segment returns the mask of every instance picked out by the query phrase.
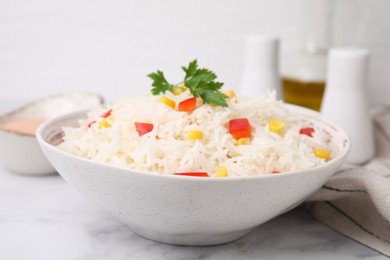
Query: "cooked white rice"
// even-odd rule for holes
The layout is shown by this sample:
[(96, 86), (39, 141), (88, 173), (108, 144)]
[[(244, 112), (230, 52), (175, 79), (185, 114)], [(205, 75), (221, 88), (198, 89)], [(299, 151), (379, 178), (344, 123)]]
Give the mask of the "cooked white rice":
[[(201, 105), (192, 113), (180, 112), (161, 102), (159, 96), (129, 97), (124, 98), (111, 107), (114, 120), (107, 119), (111, 127), (99, 127), (99, 123), (102, 119), (101, 114), (106, 110), (99, 110), (90, 113), (88, 119), (80, 121), (80, 128), (64, 127), (64, 142), (59, 145), (61, 149), (76, 155), (100, 162), (132, 169), (163, 174), (204, 171), (213, 177), (215, 169), (219, 166), (225, 166), (229, 176), (249, 176), (306, 169), (325, 163), (325, 159), (317, 158), (313, 152), (313, 148), (327, 148), (328, 137), (313, 125), (309, 125), (291, 112), (281, 101), (277, 101), (273, 92), (269, 95), (252, 99), (241, 97), (230, 100), (227, 107), (207, 105)], [(236, 145), (236, 141), (228, 131), (229, 121), (235, 118), (248, 118), (252, 128), (252, 137), (248, 145)], [(281, 134), (270, 132), (268, 124), (271, 119), (278, 119), (286, 123), (285, 128)], [(152, 123), (154, 127), (152, 131), (142, 136), (136, 131), (134, 122)], [(192, 130), (200, 130), (205, 137), (201, 140), (192, 141), (188, 139), (188, 133)], [(170, 93), (165, 95), (178, 103), (190, 97), (190, 93), (188, 91), (176, 96)], [(312, 126), (315, 130), (313, 137), (299, 134), (299, 129)], [(88, 127), (93, 120), (97, 122)]]

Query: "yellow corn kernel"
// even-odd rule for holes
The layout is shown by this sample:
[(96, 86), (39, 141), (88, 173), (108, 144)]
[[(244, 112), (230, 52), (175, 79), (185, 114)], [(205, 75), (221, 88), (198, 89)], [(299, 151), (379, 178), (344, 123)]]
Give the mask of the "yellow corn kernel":
[(116, 119), (114, 116), (109, 116), (111, 117), (106, 118), (108, 119), (104, 118), (102, 119), (99, 125), (99, 129), (103, 128), (101, 127), (108, 128), (112, 127), (110, 123), (109, 122), (109, 121), (114, 122), (115, 122), (115, 118)]
[(282, 121), (278, 120), (270, 120), (269, 123), (269, 129), (270, 131), (275, 133), (279, 133), (284, 129), (285, 125), (286, 124)]
[(228, 90), (223, 93), (227, 96), (228, 96), (227, 101), (229, 101), (237, 95), (235, 94), (234, 90)]
[(189, 139), (194, 141), (199, 139), (203, 139), (203, 133), (201, 131), (197, 130), (193, 130), (188, 133), (188, 137)]
[(161, 102), (169, 106), (174, 109), (175, 109), (176, 105), (175, 101), (174, 101), (171, 99), (165, 96), (161, 96), (160, 99)]
[(329, 150), (325, 149), (317, 148), (314, 149), (314, 154), (316, 157), (324, 159), (328, 161), (330, 158), (330, 154)]
[(249, 144), (249, 142), (247, 138), (241, 138), (237, 140), (235, 144), (236, 146), (241, 145), (245, 145)]
[(174, 86), (172, 92), (174, 95), (179, 95), (184, 92), (187, 88), (187, 87), (183, 85), (179, 87), (178, 86)]
[(216, 168), (215, 172), (215, 176), (218, 177), (227, 177), (228, 173), (227, 174), (227, 170), (225, 166), (220, 166)]
[(107, 120), (106, 118), (103, 118), (100, 123), (99, 125), (99, 129), (103, 128), (102, 127), (106, 128), (110, 128), (111, 126), (111, 125)]

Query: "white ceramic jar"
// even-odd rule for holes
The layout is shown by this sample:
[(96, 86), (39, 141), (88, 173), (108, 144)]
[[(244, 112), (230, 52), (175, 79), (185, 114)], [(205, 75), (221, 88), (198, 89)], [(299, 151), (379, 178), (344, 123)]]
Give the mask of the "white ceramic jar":
[(369, 97), (367, 89), (367, 82), (369, 55), (369, 51), (364, 49), (354, 48), (335, 48), (330, 50), (328, 65), (327, 83), (321, 110), (324, 115), (335, 121), (343, 127), (347, 132), (351, 141), (351, 151), (346, 160), (351, 163), (363, 163), (368, 160), (373, 156), (375, 151), (374, 144), (373, 127), (372, 118), (370, 112)]
[(268, 90), (275, 90), (277, 94), (278, 99), (281, 99), (281, 80), (279, 72), (279, 42), (278, 38), (269, 36), (259, 35), (251, 35), (246, 37), (245, 59), (240, 94), (246, 96), (257, 96), (266, 94)]

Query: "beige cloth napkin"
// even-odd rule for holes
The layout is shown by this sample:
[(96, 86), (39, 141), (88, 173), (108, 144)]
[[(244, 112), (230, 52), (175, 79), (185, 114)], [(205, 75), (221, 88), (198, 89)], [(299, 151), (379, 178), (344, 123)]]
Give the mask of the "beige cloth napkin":
[(358, 166), (345, 164), (320, 190), (310, 197), (307, 203), (307, 207), (315, 218), (343, 234), (389, 257), (390, 257), (390, 108), (379, 108), (374, 111), (374, 120), (375, 136), (377, 148), (377, 156), (365, 164)]

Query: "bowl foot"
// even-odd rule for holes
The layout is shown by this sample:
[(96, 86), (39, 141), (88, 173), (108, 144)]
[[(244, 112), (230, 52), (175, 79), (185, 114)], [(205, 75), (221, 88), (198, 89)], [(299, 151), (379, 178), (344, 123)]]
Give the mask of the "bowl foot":
[(215, 234), (207, 233), (183, 233), (169, 234), (156, 232), (148, 230), (138, 230), (132, 229), (135, 233), (144, 238), (158, 242), (169, 244), (187, 246), (208, 246), (228, 243), (238, 239), (244, 236), (250, 232), (252, 228), (243, 230), (225, 233), (219, 233)]

